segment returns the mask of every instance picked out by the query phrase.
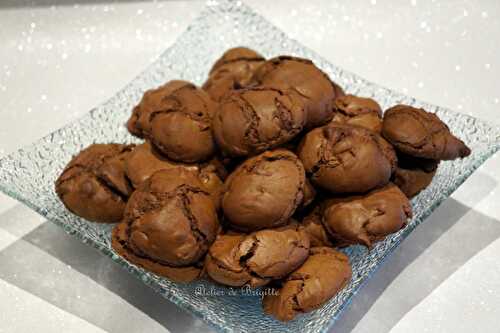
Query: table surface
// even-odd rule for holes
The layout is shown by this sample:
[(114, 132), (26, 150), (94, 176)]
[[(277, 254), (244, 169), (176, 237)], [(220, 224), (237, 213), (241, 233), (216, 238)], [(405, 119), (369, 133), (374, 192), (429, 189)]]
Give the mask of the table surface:
[[(200, 11), (205, 3), (196, 1), (134, 2), (111, 3), (89, 0), (79, 3), (64, 0), (22, 1), (6, 0), (0, 5), (0, 156), (4, 156), (70, 122), (114, 94), (168, 47)], [(336, 64), (373, 81), (430, 102), (497, 123), (500, 106), (500, 1), (357, 0), (348, 2), (316, 1), (254, 0), (245, 2), (301, 42)], [(485, 164), (418, 228), (402, 244), (362, 289), (333, 328), (336, 332), (499, 332), (500, 298), (500, 216), (499, 201), (500, 161), (498, 154)], [(0, 332), (202, 332), (210, 330), (205, 324), (175, 307), (95, 250), (80, 243), (24, 206), (0, 194)]]

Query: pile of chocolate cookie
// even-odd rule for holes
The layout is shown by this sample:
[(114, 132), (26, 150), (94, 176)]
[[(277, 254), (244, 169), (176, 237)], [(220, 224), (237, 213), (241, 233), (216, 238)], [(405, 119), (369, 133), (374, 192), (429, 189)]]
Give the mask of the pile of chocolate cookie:
[(374, 99), (348, 95), (310, 60), (288, 56), (281, 56), (267, 60), (255, 51), (240, 47), (229, 50), (214, 64), (202, 88), (178, 79), (146, 92), (126, 123), (130, 133), (144, 140), (142, 144), (132, 145), (117, 143), (94, 144), (83, 150), (70, 161), (56, 182), (56, 192), (66, 207), (75, 214), (93, 222), (116, 223), (112, 235), (112, 245), (116, 252), (132, 263), (175, 281), (187, 282), (204, 277), (226, 286), (274, 287), (279, 291), (263, 297), (264, 312), (284, 321), (319, 307), (339, 292), (352, 279), (349, 258), (338, 249), (357, 244), (371, 248), (374, 243), (403, 228), (413, 213), (409, 199), (429, 185), (441, 161), (467, 157), (471, 151), (435, 114), (406, 105), (393, 106), (384, 112)]

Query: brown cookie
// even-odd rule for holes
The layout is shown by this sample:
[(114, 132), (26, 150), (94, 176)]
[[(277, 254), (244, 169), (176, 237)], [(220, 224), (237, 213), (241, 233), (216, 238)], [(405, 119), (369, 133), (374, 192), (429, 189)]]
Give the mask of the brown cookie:
[(414, 157), (400, 153), (398, 155), (398, 164), (393, 177), (393, 181), (409, 199), (415, 196), (430, 184), (437, 170), (439, 163), (439, 161)]
[(382, 126), (382, 110), (379, 104), (374, 99), (359, 97), (352, 95), (345, 95), (336, 99), (334, 105), (334, 114), (331, 122), (360, 126), (381, 134)]
[(222, 209), (230, 227), (241, 230), (250, 231), (280, 226), (286, 224), (304, 197), (305, 175), (303, 165), (294, 153), (283, 149), (271, 150), (247, 160), (243, 163), (226, 179), (222, 201)]
[(214, 280), (222, 284), (233, 286), (249, 285), (253, 287), (260, 287), (275, 279), (282, 278), (300, 266), (306, 259), (309, 253), (309, 240), (306, 234), (298, 228), (298, 224), (294, 224), (280, 228), (261, 230), (248, 235), (240, 234), (233, 234), (219, 235), (210, 248), (205, 261), (205, 271)]
[(172, 160), (189, 163), (206, 161), (214, 155), (215, 151), (215, 143), (213, 139), (211, 125), (213, 116), (216, 109), (216, 103), (210, 98), (206, 92), (191, 84), (182, 87), (174, 91), (169, 95), (163, 98), (161, 107), (152, 111), (149, 116), (149, 125), (144, 130), (145, 135), (158, 150)]
[(342, 88), (330, 80), (330, 78), (311, 61), (306, 59), (288, 56), (280, 56), (267, 61), (255, 71), (253, 80), (258, 84), (282, 90), (293, 90), (301, 96), (307, 111), (306, 128), (313, 128), (325, 124), (330, 121), (333, 115), (333, 106), (334, 100), (340, 96), (344, 95)]
[(387, 184), (396, 165), (396, 156), (392, 147), (379, 135), (369, 130), (356, 126), (344, 125), (331, 123), (323, 127), (312, 130), (303, 139), (298, 149), (298, 156), (302, 161), (312, 183), (333, 193), (348, 193), (365, 192), (377, 187)]
[(146, 91), (138, 105), (134, 107), (132, 114), (127, 123), (127, 128), (130, 133), (141, 138), (145, 137), (145, 130), (150, 127), (150, 116), (153, 111), (163, 109), (163, 105), (165, 98), (175, 91), (186, 86), (190, 85), (190, 83), (182, 80), (172, 80), (157, 88)]
[(295, 137), (303, 128), (306, 116), (301, 98), (293, 92), (287, 93), (281, 90), (261, 87), (255, 87), (248, 89), (233, 91), (220, 105), (214, 118), (213, 125), (215, 139), (222, 152), (229, 156), (242, 156), (253, 155), (281, 145)]
[(155, 273), (177, 281), (191, 281), (200, 275), (203, 257), (214, 240), (219, 229), (216, 211), (212, 200), (194, 174), (181, 168), (170, 169), (157, 171), (134, 192), (127, 203), (123, 221), (114, 228), (112, 236), (112, 245), (116, 252), (129, 261)]
[(446, 124), (440, 120), (436, 114), (428, 112), (424, 110), (405, 105), (397, 105), (388, 109), (384, 114), (382, 133), (384, 137), (400, 151), (411, 156), (437, 160), (451, 160), (468, 156), (471, 152), (469, 148), (459, 139), (452, 134)]
[(202, 87), (210, 96), (215, 101), (221, 101), (230, 91), (247, 87), (251, 82), (252, 77), (255, 71), (265, 60), (262, 56), (253, 50), (243, 47), (236, 47), (228, 50), (221, 56), (213, 66), (209, 73), (209, 77)]
[(319, 205), (314, 208), (310, 214), (305, 217), (302, 221), (302, 228), (304, 232), (309, 236), (310, 242), (311, 247), (333, 247), (335, 246), (328, 234), (322, 223), (323, 210), (321, 206)]
[(111, 223), (120, 221), (122, 217), (124, 208), (132, 189), (125, 174), (124, 162), (134, 145), (110, 144), (93, 144), (83, 150), (71, 160), (55, 183), (55, 191), (68, 210), (79, 216), (94, 222)]
[(348, 257), (344, 254), (331, 248), (325, 247), (311, 248), (310, 255), (301, 267), (289, 275), (283, 282), (281, 287), (276, 294), (270, 294), (263, 297), (263, 307), (265, 312), (282, 321), (288, 321), (294, 319), (298, 314), (309, 312), (320, 307), (334, 296), (347, 285), (351, 278), (352, 272)]
[(381, 240), (390, 234), (398, 231), (406, 225), (407, 221), (412, 215), (411, 206), (408, 199), (395, 184), (390, 184), (382, 188), (373, 191), (363, 196), (353, 196), (329, 200), (325, 205), (322, 222), (324, 227), (328, 232), (331, 238), (337, 246), (346, 246), (354, 244), (360, 244), (370, 247), (376, 242)]
[(206, 190), (210, 193), (213, 198), (217, 208), (220, 206), (223, 183), (226, 177), (226, 171), (223, 165), (215, 158), (205, 163), (197, 164), (189, 164), (172, 161), (167, 158), (160, 153), (148, 142), (137, 146), (128, 156), (126, 160), (125, 167), (126, 173), (135, 189), (157, 171), (167, 169), (178, 168), (182, 168), (194, 173), (199, 179)]

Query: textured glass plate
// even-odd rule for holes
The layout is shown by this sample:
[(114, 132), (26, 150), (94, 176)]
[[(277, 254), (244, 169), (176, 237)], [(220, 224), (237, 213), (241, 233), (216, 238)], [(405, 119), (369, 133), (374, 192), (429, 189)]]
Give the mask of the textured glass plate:
[[(477, 168), (500, 147), (500, 130), (474, 118), (421, 102), (412, 98), (376, 85), (330, 64), (312, 51), (300, 45), (243, 4), (229, 1), (212, 1), (193, 24), (187, 30), (155, 63), (107, 102), (93, 110), (80, 120), (53, 133), (30, 146), (20, 150), (0, 160), (0, 188), (9, 195), (21, 201), (84, 242), (94, 246), (160, 293), (164, 297), (205, 320), (218, 330), (256, 332), (262, 331), (289, 332), (326, 332), (359, 288), (384, 260), (400, 243), (419, 224)], [(68, 213), (54, 193), (54, 180), (71, 157), (81, 149), (94, 142), (134, 142), (123, 125), (145, 89), (157, 86), (168, 80), (180, 78), (201, 84), (213, 62), (230, 46), (245, 45), (254, 48), (268, 57), (283, 54), (290, 54), (310, 58), (350, 93), (373, 97), (385, 108), (398, 103), (420, 106), (437, 113), (472, 149), (472, 155), (466, 159), (442, 163), (432, 184), (412, 201), (415, 216), (406, 228), (379, 243), (369, 252), (359, 246), (346, 249), (353, 266), (353, 278), (350, 284), (337, 296), (321, 308), (286, 324), (277, 321), (263, 314), (259, 296), (240, 293), (233, 294), (223, 287), (216, 287), (207, 282), (195, 282), (191, 284), (177, 284), (149, 273), (123, 260), (114, 253), (110, 244), (110, 226), (87, 222)]]

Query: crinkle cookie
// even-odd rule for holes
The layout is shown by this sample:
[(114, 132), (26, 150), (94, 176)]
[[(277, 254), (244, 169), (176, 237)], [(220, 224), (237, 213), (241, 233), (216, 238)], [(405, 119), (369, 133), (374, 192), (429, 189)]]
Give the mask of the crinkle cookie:
[(134, 192), (127, 203), (123, 221), (113, 229), (112, 238), (112, 245), (115, 251), (123, 257), (133, 263), (162, 276), (181, 282), (190, 281), (199, 277), (202, 271), (203, 261), (204, 256), (215, 239), (219, 226), (215, 206), (210, 196), (194, 174), (181, 168), (157, 171)]
[(370, 247), (376, 242), (381, 240), (390, 234), (398, 231), (406, 225), (407, 221), (412, 215), (412, 211), (410, 203), (408, 199), (395, 184), (390, 184), (384, 187), (363, 195), (332, 199), (325, 203), (325, 208), (323, 212), (322, 222), (330, 237), (337, 246), (346, 246), (354, 244), (360, 244)]
[(446, 124), (435, 114), (424, 110), (405, 105), (398, 105), (388, 109), (384, 114), (382, 133), (384, 137), (400, 151), (411, 156), (437, 160), (451, 160), (468, 156), (471, 152), (464, 142), (453, 135)]
[(219, 235), (210, 248), (205, 261), (205, 271), (214, 280), (222, 284), (232, 286), (239, 286), (248, 285), (252, 287), (263, 286), (272, 280), (282, 278), (300, 266), (306, 259), (309, 253), (309, 238), (295, 223), (281, 228), (261, 230), (248, 235), (242, 234), (233, 234)]
[(111, 223), (120, 221), (128, 198), (132, 191), (131, 187), (125, 173), (125, 160), (135, 146), (120, 144), (92, 144), (77, 155), (70, 161), (56, 181), (55, 188), (57, 194), (68, 210), (77, 215), (91, 221), (105, 223)]
[(331, 123), (323, 127), (317, 128), (309, 132), (303, 139), (298, 148), (298, 155), (302, 162), (310, 180), (316, 185), (334, 193), (362, 193), (387, 184), (396, 166), (396, 155), (391, 145), (375, 132), (356, 126)]
[(148, 90), (144, 94), (140, 102), (133, 108), (132, 113), (126, 124), (129, 132), (134, 135), (141, 138), (145, 138), (145, 130), (150, 127), (150, 116), (153, 111), (163, 108), (163, 103), (168, 96), (175, 91), (191, 84), (189, 82), (180, 80), (172, 80), (157, 88)]
[(333, 115), (333, 103), (337, 97), (344, 95), (342, 88), (334, 82), (310, 60), (291, 56), (279, 56), (268, 60), (256, 70), (253, 80), (256, 84), (283, 90), (292, 90), (299, 94), (305, 105), (307, 113), (306, 124), (307, 129), (323, 125), (330, 121)]
[(303, 202), (305, 188), (305, 173), (302, 164), (295, 154), (287, 150), (278, 149), (271, 151), (267, 151), (245, 161), (233, 171), (226, 180), (222, 200), (222, 208), (228, 224), (231, 228), (244, 231), (250, 231), (286, 225), (298, 206)]
[(241, 156), (254, 155), (263, 151), (279, 146), (289, 141), (302, 131), (306, 116), (304, 106), (299, 96), (295, 93), (272, 88), (258, 87), (233, 91), (220, 105), (215, 115), (213, 123), (214, 136), (219, 147), (226, 156)]
[(311, 248), (310, 255), (303, 265), (291, 274), (282, 282), (281, 287), (276, 294), (272, 294), (266, 295), (263, 299), (263, 307), (265, 312), (282, 321), (288, 321), (294, 319), (298, 314), (309, 312), (320, 307), (334, 296), (343, 288), (347, 285), (351, 278), (352, 272), (348, 257), (344, 254), (331, 248), (324, 247)]

